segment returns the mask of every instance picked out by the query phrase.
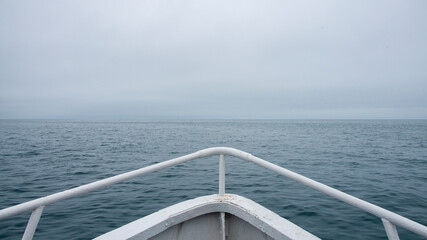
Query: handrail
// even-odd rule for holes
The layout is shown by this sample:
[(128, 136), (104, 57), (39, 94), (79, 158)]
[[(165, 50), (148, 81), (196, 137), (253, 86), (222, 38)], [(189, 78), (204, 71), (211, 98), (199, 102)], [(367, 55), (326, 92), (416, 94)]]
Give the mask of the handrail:
[(231, 156), (255, 163), (265, 168), (333, 197), (370, 213), (382, 219), (389, 239), (399, 239), (395, 226), (396, 225), (400, 226), (420, 235), (427, 238), (427, 227), (423, 225), (385, 209), (360, 199), (301, 175), (240, 150), (226, 147), (215, 147), (205, 149), (183, 156), (152, 165), (132, 171), (87, 184), (20, 204), (0, 210), (0, 220), (28, 211), (33, 210), (33, 213), (28, 223), (26, 232), (23, 239), (31, 239), (34, 232), (28, 237), (27, 230), (31, 232), (31, 229), (36, 227), (44, 206), (69, 198), (73, 197), (143, 175), (166, 168), (170, 167), (198, 158), (206, 157), (214, 155), (220, 155), (220, 169), (219, 182), (220, 194), (224, 193), (225, 180), (224, 173), (224, 155)]

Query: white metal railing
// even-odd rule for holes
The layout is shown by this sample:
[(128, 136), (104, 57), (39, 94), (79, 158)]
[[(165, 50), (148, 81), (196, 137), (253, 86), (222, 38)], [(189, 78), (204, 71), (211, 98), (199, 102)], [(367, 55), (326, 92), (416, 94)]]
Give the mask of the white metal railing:
[(233, 148), (223, 147), (214, 147), (205, 149), (183, 156), (118, 175), (91, 183), (50, 195), (30, 201), (0, 210), (0, 220), (13, 216), (17, 214), (33, 210), (22, 239), (32, 239), (44, 207), (49, 204), (73, 197), (117, 183), (121, 182), (156, 171), (183, 163), (195, 159), (215, 155), (219, 155), (219, 195), (224, 195), (225, 191), (225, 163), (224, 156), (227, 155), (235, 157), (251, 162), (255, 163), (263, 167), (328, 195), (379, 217), (382, 221), (389, 240), (395, 240), (399, 238), (396, 228), (397, 225), (422, 236), (427, 238), (427, 227), (423, 225), (375, 205), (318, 182), (254, 156), (250, 154)]

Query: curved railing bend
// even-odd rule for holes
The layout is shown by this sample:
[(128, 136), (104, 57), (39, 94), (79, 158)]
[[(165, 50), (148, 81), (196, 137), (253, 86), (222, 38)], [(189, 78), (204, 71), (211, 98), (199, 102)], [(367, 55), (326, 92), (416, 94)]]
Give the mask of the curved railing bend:
[(427, 238), (427, 227), (423, 225), (375, 205), (318, 182), (254, 156), (250, 154), (233, 148), (223, 147), (214, 147), (205, 149), (183, 156), (118, 175), (91, 183), (40, 198), (0, 210), (0, 220), (28, 211), (33, 210), (22, 239), (32, 239), (39, 220), (43, 210), (44, 206), (69, 198), (73, 197), (117, 183), (125, 181), (133, 178), (176, 165), (198, 158), (206, 157), (214, 155), (219, 155), (219, 194), (224, 196), (225, 190), (225, 164), (224, 156), (227, 155), (231, 156), (255, 163), (265, 168), (333, 197), (379, 217), (383, 222), (387, 235), (390, 240), (400, 239), (399, 238), (395, 225), (405, 228), (426, 238)]

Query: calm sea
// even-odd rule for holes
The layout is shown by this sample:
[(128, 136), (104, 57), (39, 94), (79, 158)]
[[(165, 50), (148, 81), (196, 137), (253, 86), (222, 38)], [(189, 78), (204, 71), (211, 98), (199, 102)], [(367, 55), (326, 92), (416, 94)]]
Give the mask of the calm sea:
[[(256, 120), (123, 122), (48, 121), (0, 120), (0, 209), (49, 194), (190, 153), (207, 147), (226, 146), (237, 148), (370, 202), (427, 225), (427, 120)], [(193, 161), (94, 192), (47, 206), (44, 211), (34, 239), (88, 239), (92, 238), (172, 204), (199, 196), (217, 193), (218, 157), (212, 157)], [(386, 239), (381, 220), (369, 214), (250, 163), (229, 156), (226, 160), (226, 192), (239, 194), (255, 201), (324, 239)], [(0, 222), (0, 239), (20, 239), (30, 214), (24, 213)], [(401, 239), (423, 239), (399, 227), (398, 227)]]

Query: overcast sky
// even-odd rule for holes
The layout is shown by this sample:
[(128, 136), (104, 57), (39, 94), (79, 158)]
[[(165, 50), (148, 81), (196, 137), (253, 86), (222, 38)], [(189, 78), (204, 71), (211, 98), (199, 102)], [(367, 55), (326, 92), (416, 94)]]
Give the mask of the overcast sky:
[(190, 0), (168, 1), (161, 0), (139, 1), (40, 1), (0, 0), (0, 118), (57, 118), (110, 119), (195, 118), (427, 118), (427, 0), (380, 1), (352, 1), (218, 0), (212, 1)]

